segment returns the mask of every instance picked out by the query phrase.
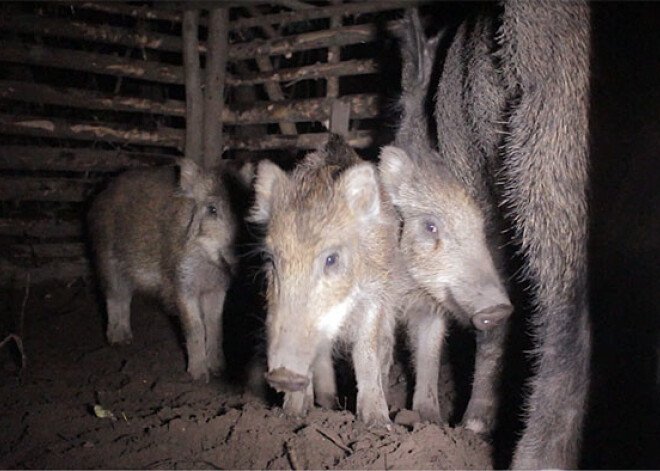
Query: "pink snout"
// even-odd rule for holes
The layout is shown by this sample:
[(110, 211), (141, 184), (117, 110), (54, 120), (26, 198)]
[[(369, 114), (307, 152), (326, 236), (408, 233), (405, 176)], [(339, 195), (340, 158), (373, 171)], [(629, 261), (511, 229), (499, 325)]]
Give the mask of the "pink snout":
[(471, 320), (475, 328), (479, 330), (490, 330), (497, 327), (513, 313), (513, 306), (510, 304), (499, 304), (494, 306), (489, 307), (478, 312), (471, 318)]
[(295, 373), (283, 367), (280, 367), (276, 369), (265, 373), (265, 377), (269, 384), (276, 390), (280, 392), (291, 392), (302, 391), (309, 385), (310, 379), (306, 376)]

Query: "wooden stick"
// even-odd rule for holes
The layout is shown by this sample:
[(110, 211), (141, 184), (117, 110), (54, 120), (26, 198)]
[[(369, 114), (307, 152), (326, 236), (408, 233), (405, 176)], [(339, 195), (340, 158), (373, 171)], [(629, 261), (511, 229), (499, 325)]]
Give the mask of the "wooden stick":
[(131, 152), (124, 150), (99, 150), (87, 148), (69, 148), (61, 147), (0, 145), (0, 170), (32, 170), (69, 171), (86, 172), (90, 171), (101, 172), (114, 172), (128, 168), (170, 164), (179, 155), (152, 153)]
[[(114, 56), (45, 46), (30, 46), (10, 41), (0, 41), (0, 60), (57, 67), (59, 63), (75, 70), (87, 70), (97, 73), (106, 73), (110, 75), (122, 75), (167, 83), (183, 83), (183, 73), (179, 66), (163, 66), (157, 63), (125, 59), (121, 61), (112, 60)], [(310, 49), (363, 43), (378, 40), (379, 28), (373, 24), (364, 24), (344, 27), (337, 30), (324, 30), (298, 34), (270, 40), (260, 40), (229, 45), (228, 60), (239, 60), (252, 59), (258, 56), (279, 55)], [(171, 52), (180, 52), (182, 48), (181, 39), (171, 35), (165, 35), (151, 32), (137, 33), (123, 28), (74, 23), (75, 27), (63, 20), (41, 19), (34, 17), (37, 23), (45, 24), (49, 34), (76, 39), (122, 45), (127, 47), (156, 49)], [(24, 33), (44, 34), (37, 25), (33, 25), (27, 18), (21, 16), (21, 21), (14, 25), (7, 17), (6, 29)], [(393, 21), (384, 25), (386, 30), (393, 32), (400, 28), (400, 21)], [(197, 48), (200, 53), (206, 52), (206, 45), (198, 43)], [(74, 69), (74, 64), (83, 69)], [(164, 70), (159, 70), (157, 66), (162, 66)], [(73, 56), (67, 59), (67, 55)]]
[[(346, 3), (338, 6), (317, 7), (312, 9), (293, 11), (248, 18), (240, 18), (230, 22), (229, 26), (232, 31), (244, 28), (267, 25), (279, 24), (280, 26), (292, 23), (330, 17), (339, 14), (346, 16), (357, 15), (382, 11), (408, 8), (420, 4), (422, 0), (383, 0), (379, 1)], [(181, 13), (173, 10), (182, 10), (183, 3), (171, 2), (157, 2), (154, 8), (134, 7), (117, 2), (87, 2), (74, 5), (74, 8), (101, 11), (106, 13), (144, 19), (169, 21), (175, 23), (181, 23), (183, 19)], [(245, 6), (245, 0), (234, 2), (226, 6)], [(215, 3), (211, 2), (204, 6), (200, 3), (195, 8), (212, 8)], [(200, 25), (206, 26), (205, 19), (201, 18)], [(185, 5), (190, 6), (193, 2), (187, 1)], [(165, 10), (164, 6), (173, 7), (169, 10)]]
[[(238, 124), (267, 123), (281, 121), (297, 122), (302, 121), (324, 121), (330, 119), (334, 98), (311, 98), (309, 99), (290, 100), (279, 102), (258, 102), (249, 108), (242, 111), (231, 110), (227, 112), (227, 123)], [(349, 107), (352, 118), (357, 119), (373, 118), (377, 116), (379, 111), (378, 106), (379, 97), (375, 94), (366, 94), (362, 95), (348, 95), (341, 98)]]
[(33, 237), (42, 238), (65, 237), (81, 237), (83, 232), (83, 225), (81, 221), (56, 221), (52, 219), (23, 219), (12, 217), (8, 218), (0, 218), (0, 235), (7, 237)]
[(5, 339), (0, 342), (0, 349), (10, 340), (14, 341), (18, 349), (21, 356), (21, 371), (27, 366), (27, 359), (23, 345), (24, 321), (25, 309), (29, 295), (30, 281), (30, 274), (29, 271), (26, 275), (26, 281), (25, 292), (21, 308), (19, 324), (19, 334), (9, 334)]
[(311, 65), (294, 68), (287, 68), (281, 69), (271, 72), (261, 72), (244, 75), (239, 77), (231, 76), (227, 78), (227, 84), (235, 86), (240, 85), (252, 85), (271, 81), (286, 82), (293, 82), (302, 80), (324, 78), (337, 76), (373, 74), (379, 71), (376, 61), (369, 59), (357, 59), (334, 63), (318, 63)]
[(185, 156), (201, 165), (203, 161), (202, 151), (203, 147), (203, 98), (198, 39), (199, 10), (186, 10), (184, 14), (183, 29), (183, 52), (185, 77), (186, 111)]
[(273, 3), (282, 5), (293, 10), (304, 10), (315, 9), (314, 5), (308, 4), (300, 0), (273, 0)]
[[(279, 84), (275, 80), (270, 80), (263, 83), (270, 100), (274, 102), (282, 101), (285, 99), (284, 94)], [(271, 61), (270, 57), (260, 56), (256, 58), (257, 65), (261, 72), (270, 73), (271, 77), (274, 70)], [(297, 134), (297, 130), (295, 124), (287, 121), (280, 121), (279, 126), (282, 134)], [(263, 25), (263, 31), (267, 38), (272, 38), (280, 36), (271, 25)], [(248, 6), (247, 9), (252, 16), (258, 16), (259, 14), (258, 10), (252, 6)]]
[[(234, 149), (246, 149), (256, 151), (262, 150), (285, 149), (316, 149), (327, 141), (330, 133), (314, 133), (312, 134), (300, 134), (295, 136), (275, 135), (268, 135), (257, 140), (246, 138), (233, 137), (228, 140), (228, 147)], [(361, 148), (368, 147), (373, 141), (371, 132), (367, 131), (354, 131), (349, 133), (348, 140), (349, 145), (356, 148)]]
[(122, 58), (106, 54), (100, 54), (75, 50), (42, 46), (35, 46), (9, 41), (0, 41), (0, 60), (15, 63), (43, 66), (115, 76), (123, 76), (143, 80), (165, 83), (184, 84), (183, 68), (175, 65), (166, 65), (156, 62)]
[(330, 17), (337, 15), (348, 16), (413, 7), (421, 2), (416, 0), (390, 1), (386, 1), (359, 2), (347, 3), (301, 11), (286, 12), (249, 18), (239, 18), (229, 24), (232, 30), (244, 29), (252, 27), (277, 24), (281, 27), (294, 22), (300, 22)]
[(73, 122), (62, 119), (55, 119), (13, 115), (0, 115), (0, 133), (13, 134), (17, 135), (69, 139), (91, 140), (106, 142), (118, 142), (178, 148), (182, 148), (184, 140), (184, 132), (179, 129), (161, 127), (157, 130), (147, 131), (142, 128), (113, 123)]
[(14, 81), (0, 81), (0, 98), (28, 102), (88, 109), (119, 111), (138, 112), (161, 115), (176, 116), (185, 116), (185, 102), (178, 100), (166, 100), (162, 102), (136, 97), (112, 95), (97, 91), (66, 87), (54, 87), (49, 85)]
[(85, 247), (83, 243), (58, 242), (56, 243), (13, 244), (6, 248), (10, 252), (12, 260), (31, 258), (35, 257), (39, 259), (56, 258), (76, 258), (85, 256)]
[(0, 281), (4, 283), (9, 281), (15, 276), (29, 273), (33, 283), (40, 283), (44, 281), (57, 279), (60, 280), (69, 280), (81, 277), (88, 277), (91, 273), (89, 262), (86, 258), (78, 259), (53, 259), (49, 262), (41, 263), (37, 266), (31, 266), (27, 267), (9, 262), (0, 258)]
[[(269, 40), (255, 40), (245, 43), (238, 43), (231, 46), (229, 52), (230, 60), (250, 59), (261, 55), (265, 56), (282, 55), (304, 50), (322, 48), (333, 46), (343, 46), (371, 42), (377, 40), (382, 31), (376, 24), (363, 24), (343, 27), (336, 30), (322, 30)], [(385, 30), (396, 33), (401, 27), (401, 19), (384, 24)]]
[(286, 441), (285, 444), (285, 448), (293, 471), (301, 469), (298, 461), (297, 454), (293, 445), (290, 441)]
[(352, 455), (353, 450), (344, 444), (340, 437), (334, 433), (330, 431), (312, 424), (313, 429), (323, 436), (329, 440), (338, 447), (347, 453)]
[(225, 8), (216, 8), (210, 11), (209, 24), (208, 53), (206, 57), (203, 128), (203, 164), (206, 168), (210, 168), (222, 159), (223, 145), (223, 132), (224, 92), (228, 51), (228, 26), (229, 10)]
[(76, 179), (56, 178), (48, 178), (42, 177), (36, 178), (20, 176), (2, 176), (0, 179), (0, 200), (7, 200), (36, 201), (56, 201), (79, 202), (85, 201), (92, 191), (95, 183), (99, 181), (93, 181)]
[[(155, 114), (182, 115), (185, 108), (183, 101), (170, 101), (161, 104), (150, 100), (125, 97), (112, 98), (108, 95), (75, 89), (64, 89), (34, 84), (0, 82), (0, 98), (9, 98), (27, 102), (40, 103), (86, 109), (102, 109), (116, 111), (149, 112)], [(328, 119), (331, 103), (327, 98), (310, 98), (312, 99), (285, 100), (270, 102), (259, 102), (253, 105), (241, 106), (240, 110), (222, 109), (222, 121), (226, 124), (239, 124), (306, 121), (320, 121)], [(342, 99), (350, 103), (353, 119), (374, 118), (378, 113), (378, 97), (373, 93), (363, 95), (346, 95)], [(26, 120), (43, 121), (36, 118), (22, 117)], [(55, 128), (48, 125), (44, 123), (45, 128)], [(0, 155), (0, 167), (4, 157)], [(11, 122), (5, 124), (11, 127)], [(111, 122), (106, 125), (112, 126)]]
[[(151, 31), (138, 31), (131, 29), (103, 24), (95, 24), (69, 19), (42, 17), (42, 16), (22, 14), (23, 15), (6, 15), (0, 19), (0, 29), (13, 32), (27, 34), (38, 34), (61, 37), (89, 42), (99, 42), (125, 46), (129, 48), (144, 48), (170, 52), (182, 52), (182, 40), (180, 36), (156, 33)], [(201, 50), (205, 50), (205, 45), (200, 45)]]
[[(339, 95), (339, 78), (332, 76), (326, 79), (326, 96), (330, 98), (337, 98)], [(332, 46), (328, 48), (327, 63), (330, 64), (335, 64), (341, 62), (341, 48), (338, 46)], [(342, 26), (342, 15), (333, 15), (330, 19), (330, 30), (336, 30)], [(341, 0), (332, 0), (333, 5), (341, 4)]]

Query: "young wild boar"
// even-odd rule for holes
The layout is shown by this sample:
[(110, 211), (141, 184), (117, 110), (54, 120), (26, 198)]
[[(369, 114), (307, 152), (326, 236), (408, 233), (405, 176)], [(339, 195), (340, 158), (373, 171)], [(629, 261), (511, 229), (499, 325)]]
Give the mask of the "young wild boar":
[(495, 384), (502, 354), (505, 321), (513, 309), (494, 263), (487, 239), (487, 225), (483, 213), (464, 185), (458, 181), (431, 148), (424, 113), (424, 102), (434, 56), (436, 40), (426, 43), (423, 39), (418, 16), (409, 14), (406, 18), (402, 47), (403, 67), (402, 80), (403, 94), (401, 100), (403, 112), (395, 143), (399, 147), (389, 146), (382, 150), (379, 167), (383, 183), (400, 215), (402, 224), (400, 245), (403, 261), (413, 285), (403, 300), (402, 313), (408, 329), (416, 373), (413, 408), (420, 413), (422, 419), (437, 422), (441, 421), (437, 392), (440, 353), (446, 329), (447, 316), (451, 315), (462, 324), (477, 328), (477, 352), (472, 395), (463, 419), (464, 425), (477, 432), (488, 432), (493, 425), (496, 411)]
[[(439, 158), (466, 188), (488, 217), (492, 214), (504, 214), (510, 223), (513, 240), (519, 244), (523, 262), (521, 274), (527, 283), (533, 306), (529, 322), (534, 343), (534, 373), (529, 384), (524, 431), (514, 453), (512, 467), (521, 469), (544, 468), (575, 468), (578, 464), (581, 431), (589, 382), (590, 339), (587, 266), (587, 246), (591, 27), (590, 8), (586, 1), (561, 2), (508, 0), (484, 15), (464, 21), (451, 39), (437, 85), (428, 93), (436, 97), (435, 110)], [(408, 129), (422, 129), (426, 122), (408, 118)], [(411, 205), (409, 215), (418, 209)]]
[(350, 347), (357, 382), (357, 416), (368, 424), (389, 424), (385, 392), (392, 355), (396, 282), (393, 277), (397, 254), (396, 245), (397, 228), (393, 211), (380, 189), (375, 166), (361, 160), (341, 138), (333, 137), (325, 147), (307, 156), (290, 175), (266, 160), (259, 165), (255, 186), (256, 198), (251, 220), (266, 225), (264, 250), (267, 255), (268, 301), (267, 327), (268, 341), (266, 380), (276, 389), (285, 392), (284, 409), (287, 414), (304, 415), (314, 402), (330, 408), (335, 402), (336, 389), (332, 353), (338, 342)]
[(222, 344), (222, 317), (224, 300), (234, 262), (233, 245), (236, 227), (224, 184), (222, 171), (204, 172), (190, 159), (181, 159), (178, 167), (130, 171), (121, 175), (95, 199), (89, 214), (90, 231), (95, 251), (97, 267), (107, 304), (107, 339), (112, 344), (131, 342), (130, 306), (133, 293), (138, 290), (155, 294), (169, 307), (178, 311), (186, 339), (189, 372), (193, 378), (209, 380), (209, 375), (220, 373), (225, 366)]

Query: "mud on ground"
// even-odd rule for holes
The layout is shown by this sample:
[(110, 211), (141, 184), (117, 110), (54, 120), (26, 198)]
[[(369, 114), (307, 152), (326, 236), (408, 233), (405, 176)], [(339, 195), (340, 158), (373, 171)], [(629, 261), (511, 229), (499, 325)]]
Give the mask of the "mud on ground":
[[(244, 389), (240, 381), (213, 380), (208, 384), (192, 382), (186, 373), (184, 346), (175, 320), (147, 300), (137, 298), (133, 304), (133, 344), (114, 348), (104, 342), (104, 324), (92, 288), (81, 283), (32, 287), (25, 306), (23, 335), (27, 364), (20, 370), (20, 356), (10, 340), (0, 351), (0, 468), (293, 469), (491, 469), (490, 447), (467, 430), (429, 424), (394, 425), (393, 430), (369, 429), (357, 421), (349, 410), (332, 411), (316, 409), (303, 419), (286, 418), (279, 407)], [(393, 415), (405, 422), (406, 382), (399, 365), (393, 370), (390, 397)], [(9, 312), (21, 314), (23, 291), (11, 293), (2, 306), (5, 321)], [(451, 381), (442, 381), (444, 410), (451, 408)], [(4, 338), (8, 326), (1, 326), (0, 336)]]

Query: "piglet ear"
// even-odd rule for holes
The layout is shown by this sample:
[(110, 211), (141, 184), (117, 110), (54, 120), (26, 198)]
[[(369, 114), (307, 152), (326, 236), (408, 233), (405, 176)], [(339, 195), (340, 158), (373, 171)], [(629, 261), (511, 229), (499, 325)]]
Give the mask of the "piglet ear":
[(241, 190), (247, 191), (251, 189), (256, 172), (256, 165), (250, 160), (229, 159), (220, 161), (220, 173), (228, 177), (230, 181), (237, 184)]
[(381, 200), (380, 196), (377, 172), (375, 166), (366, 162), (351, 167), (346, 170), (342, 178), (341, 188), (350, 208), (354, 215), (361, 219), (367, 219), (375, 217), (379, 215), (381, 211)]
[(209, 183), (201, 168), (192, 160), (188, 158), (182, 158), (177, 162), (180, 168), (179, 181), (179, 186), (183, 195), (186, 197), (200, 200), (204, 198), (209, 189)]
[(400, 191), (403, 184), (407, 182), (412, 178), (413, 166), (413, 162), (404, 150), (393, 146), (387, 146), (382, 148), (380, 155), (379, 170), (383, 184), (390, 197), (393, 204), (400, 205)]
[(255, 164), (250, 161), (245, 161), (241, 163), (237, 172), (238, 178), (242, 185), (246, 188), (250, 188), (256, 172)]
[(255, 202), (250, 211), (248, 221), (260, 224), (267, 223), (271, 215), (273, 202), (277, 189), (288, 183), (288, 176), (280, 167), (270, 161), (264, 160), (258, 166), (256, 173), (256, 180), (254, 185), (255, 191)]

